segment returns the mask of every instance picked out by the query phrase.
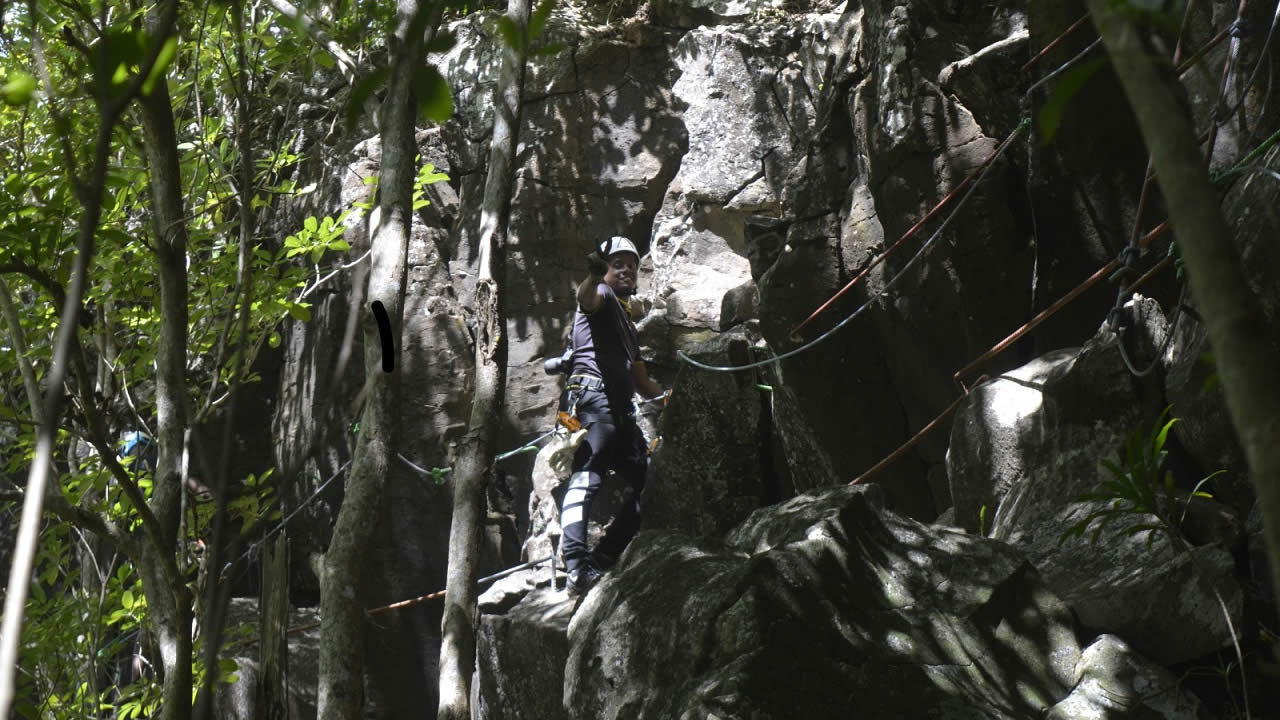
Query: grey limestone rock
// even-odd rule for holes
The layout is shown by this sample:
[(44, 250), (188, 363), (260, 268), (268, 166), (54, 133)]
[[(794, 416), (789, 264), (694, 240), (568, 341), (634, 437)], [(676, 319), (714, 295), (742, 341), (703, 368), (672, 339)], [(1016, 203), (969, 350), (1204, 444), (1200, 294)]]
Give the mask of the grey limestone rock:
[(1102, 635), (1083, 651), (1075, 668), (1075, 684), (1068, 696), (1052, 707), (1044, 720), (1118, 720), (1122, 718), (1146, 718), (1168, 720), (1202, 720), (1206, 716), (1199, 699), (1180, 688), (1177, 676), (1136, 653), (1121, 639), (1113, 635)]
[(565, 676), (564, 701), (572, 719), (851, 717), (1034, 718), (1066, 695), (1079, 654), (1069, 612), (1022, 559), (1004, 544), (949, 529), (922, 525), (873, 506), (866, 488), (844, 486), (760, 511), (723, 547), (700, 543), (675, 533), (643, 533), (615, 570), (585, 598), (569, 625), (570, 652)]
[[(644, 527), (677, 529), (698, 536), (719, 537), (760, 507), (770, 505), (812, 488), (833, 484), (838, 478), (824, 449), (813, 440), (813, 434), (789, 390), (764, 368), (731, 373), (711, 372), (687, 365), (674, 382), (672, 396), (661, 421), (662, 441), (654, 453), (642, 504)], [(689, 349), (691, 358), (714, 365), (740, 365), (769, 355), (769, 348), (757, 346), (758, 336), (748, 327), (735, 329)]]
[[(258, 702), (258, 689), (260, 674), (258, 642), (239, 642), (257, 636), (258, 622), (258, 600), (253, 598), (233, 598), (228, 606), (222, 658), (235, 660), (237, 666), (235, 682), (219, 684), (215, 698), (215, 716), (229, 720), (257, 720), (268, 716)], [(287, 654), (288, 710), (289, 717), (314, 717), (316, 712), (320, 629), (318, 609), (312, 608), (294, 608), (289, 611), (289, 628), (309, 626), (306, 630), (290, 631)]]
[(563, 592), (543, 587), (530, 593), (503, 614), (481, 614), (477, 634), (477, 669), (478, 699), (475, 716), (480, 720), (562, 720), (571, 716), (562, 706), (560, 692), (568, 650), (567, 629), (575, 607)]
[[(1229, 639), (1228, 624), (1210, 587), (1219, 590), (1234, 621), (1240, 618), (1244, 600), (1228, 550), (1214, 544), (1189, 549), (1162, 532), (1131, 534), (1130, 527), (1155, 521), (1139, 515), (1107, 526), (1094, 543), (1092, 535), (1064, 539), (1065, 532), (1100, 505), (1083, 499), (1109, 477), (1099, 460), (1116, 456), (1130, 431), (1150, 426), (1159, 411), (1140, 396), (1120, 356), (1115, 335), (1105, 327), (1081, 349), (1054, 352), (997, 377), (973, 391), (955, 415), (948, 455), (948, 469), (957, 522), (973, 532), (982, 522), (984, 531), (1019, 548), (1088, 628), (1119, 634), (1154, 661), (1174, 664), (1220, 649)], [(1125, 307), (1142, 320), (1129, 331), (1139, 336), (1133, 346), (1138, 364), (1152, 358), (1164, 337), (1164, 321), (1153, 301), (1138, 299)]]

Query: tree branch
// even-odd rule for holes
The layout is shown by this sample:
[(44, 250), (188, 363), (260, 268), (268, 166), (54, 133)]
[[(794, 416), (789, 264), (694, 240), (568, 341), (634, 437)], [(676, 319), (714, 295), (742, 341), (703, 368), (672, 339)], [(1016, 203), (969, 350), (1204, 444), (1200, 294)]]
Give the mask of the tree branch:
[(51, 275), (36, 267), (20, 261), (0, 262), (0, 274), (7, 273), (15, 273), (25, 275), (49, 293), (58, 305), (62, 305), (65, 301), (66, 294), (64, 289)]
[(282, 15), (299, 25), (319, 43), (338, 63), (341, 71), (349, 83), (354, 83), (357, 66), (356, 60), (335, 42), (307, 15), (285, 0), (268, 0), (268, 4)]

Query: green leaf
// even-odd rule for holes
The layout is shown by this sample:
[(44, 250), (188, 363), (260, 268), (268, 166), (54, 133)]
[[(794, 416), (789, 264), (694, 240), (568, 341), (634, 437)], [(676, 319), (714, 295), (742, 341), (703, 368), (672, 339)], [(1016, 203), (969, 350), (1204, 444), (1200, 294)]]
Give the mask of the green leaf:
[(132, 610), (135, 604), (135, 598), (133, 594), (130, 590), (126, 590), (122, 593), (121, 600), (121, 605), (126, 610)]
[(439, 124), (448, 120), (453, 115), (454, 105), (450, 87), (441, 73), (433, 66), (428, 66), (414, 76), (415, 90), (417, 91), (420, 111), (430, 120)]
[(435, 172), (435, 166), (431, 163), (425, 163), (419, 173), (418, 182), (420, 186), (425, 186), (436, 182), (449, 180), (449, 176), (445, 173)]
[(302, 322), (310, 322), (311, 316), (309, 309), (302, 304), (289, 302), (285, 305), (286, 310), (291, 317)]
[(143, 33), (132, 30), (125, 18), (120, 18), (114, 28), (107, 31), (105, 39), (107, 50), (106, 61), (106, 67), (137, 65), (143, 61), (146, 50)]
[(545, 28), (548, 19), (555, 6), (555, 0), (542, 0), (536, 8), (532, 11), (529, 23), (528, 37), (532, 40), (536, 39), (541, 35)]
[(1168, 433), (1174, 424), (1178, 422), (1179, 418), (1172, 418), (1160, 429), (1153, 444), (1155, 449), (1158, 451), (1162, 450), (1166, 442)]
[(1093, 75), (1106, 65), (1103, 58), (1096, 58), (1082, 63), (1064, 73), (1053, 85), (1048, 97), (1037, 115), (1037, 124), (1042, 143), (1047, 145), (1053, 142), (1067, 108)]
[(169, 67), (176, 56), (178, 45), (178, 36), (174, 33), (166, 39), (151, 70), (141, 86), (141, 93), (145, 96), (149, 96), (158, 82), (163, 79)]
[(348, 98), (344, 113), (344, 124), (349, 128), (354, 126), (362, 111), (367, 100), (385, 85), (390, 76), (390, 67), (379, 67), (355, 84)]
[(304, 228), (308, 231), (312, 232), (316, 232), (318, 228), (318, 223), (317, 219), (313, 216), (307, 217), (304, 221)]
[(563, 43), (551, 43), (534, 50), (531, 54), (535, 56), (551, 56), (556, 55), (563, 51), (567, 48), (567, 45)]
[(514, 20), (508, 16), (502, 15), (497, 18), (498, 29), (506, 46), (517, 51), (521, 50), (523, 46), (523, 35), (520, 28)]
[(274, 349), (280, 347), (281, 343), (281, 338), (279, 333), (273, 330), (268, 337), (268, 346)]
[(27, 73), (18, 71), (10, 74), (6, 82), (0, 89), (0, 93), (7, 104), (15, 106), (25, 105), (32, 97), (38, 85), (35, 77)]

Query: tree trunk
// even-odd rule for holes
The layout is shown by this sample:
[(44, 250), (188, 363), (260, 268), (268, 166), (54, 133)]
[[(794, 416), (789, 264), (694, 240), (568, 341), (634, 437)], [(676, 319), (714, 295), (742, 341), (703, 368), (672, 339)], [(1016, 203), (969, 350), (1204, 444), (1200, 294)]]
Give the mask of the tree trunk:
[[(371, 309), (363, 309), (367, 399), (345, 494), (325, 559), (321, 580), (321, 637), (317, 716), (323, 720), (357, 720), (361, 717), (363, 663), (361, 654), (364, 612), (361, 585), (388, 474), (397, 448), (399, 411), (399, 357), (392, 372), (383, 371), (382, 342)], [(416, 176), (415, 101), (411, 77), (423, 59), (422, 37), (409, 37), (409, 27), (419, 8), (418, 0), (397, 0), (396, 33), (389, 39), (394, 65), (381, 115), (382, 156), (379, 177), (379, 202), (369, 221), (372, 252), (367, 302), (381, 304), (389, 321), (392, 341), (398, 352), (402, 321), (409, 232), (412, 220), (412, 185)]]
[(287, 632), (289, 601), (289, 549), (287, 535), (282, 532), (272, 541), (264, 545), (261, 578), (259, 639), (261, 680), (258, 688), (257, 705), (263, 720), (286, 720), (289, 716), (288, 677), (288, 641)]
[(29, 415), (38, 423), (42, 414), (39, 387), (34, 370), (28, 356), (24, 332), (8, 286), (0, 275), (0, 306), (10, 330), (11, 342), (22, 377), (30, 409)]
[(1089, 0), (1089, 8), (1140, 125), (1165, 200), (1192, 291), (1206, 327), (1233, 425), (1245, 449), (1263, 517), (1265, 538), (1275, 596), (1280, 598), (1280, 380), (1275, 371), (1280, 365), (1280, 354), (1272, 344), (1257, 299), (1248, 288), (1228, 227), (1222, 215), (1216, 190), (1210, 182), (1187, 106), (1180, 99), (1175, 73), (1144, 41), (1143, 33), (1126, 11), (1109, 0)]
[(156, 235), (155, 248), (160, 289), (161, 326), (156, 351), (157, 463), (150, 506), (160, 525), (162, 546), (144, 542), (140, 571), (165, 671), (163, 716), (166, 720), (189, 717), (192, 705), (192, 609), (180, 590), (184, 580), (167, 576), (161, 554), (173, 555), (177, 550), (177, 533), (181, 510), (183, 437), (187, 428), (187, 393), (186, 380), (188, 321), (188, 304), (186, 255), (187, 235), (181, 190), (181, 178), (171, 101), (166, 82), (160, 81), (140, 103)]
[[(48, 480), (52, 466), (53, 447), (65, 376), (78, 325), (76, 320), (88, 280), (88, 266), (94, 252), (94, 239), (101, 216), (101, 201), (105, 186), (106, 166), (114, 117), (104, 117), (100, 124), (94, 154), (93, 176), (83, 199), (83, 213), (78, 230), (77, 251), (72, 271), (71, 283), (61, 307), (53, 354), (37, 432), (37, 443), (25, 490), (22, 515), (14, 545), (3, 607), (3, 620), (0, 629), (0, 717), (8, 717), (15, 694), (14, 677), (18, 661), (21, 629), (32, 571)], [(62, 499), (60, 491), (50, 496)]]
[(249, 348), (250, 308), (253, 301), (250, 250), (256, 230), (256, 214), (252, 201), (255, 195), (249, 78), (250, 71), (246, 58), (244, 5), (234, 2), (231, 9), (235, 38), (235, 135), (237, 150), (236, 184), (238, 197), (239, 234), (236, 281), (232, 304), (237, 313), (232, 356), (236, 365), (228, 387), (228, 401), (223, 420), (223, 431), (215, 478), (215, 507), (206, 567), (213, 570), (207, 574), (203, 612), (200, 617), (205, 675), (197, 696), (194, 720), (207, 720), (212, 717), (220, 674), (218, 664), (231, 589), (229, 581), (224, 581), (222, 570), (228, 557), (234, 557), (239, 552), (240, 540), (238, 533), (232, 529), (228, 514), (230, 485), (229, 462), (242, 380), (249, 370), (246, 354)]
[[(479, 229), (479, 266), (476, 291), (475, 390), (468, 432), (454, 474), (454, 502), (450, 532), (448, 566), (442, 624), (442, 641), (439, 670), (439, 720), (470, 720), (470, 690), (475, 657), (476, 558), (485, 511), (484, 486), (495, 455), (494, 444), (504, 402), (507, 353), (506, 323), (503, 292), (505, 276), (504, 247), (509, 217), (527, 42), (515, 47), (506, 47), (497, 87), (493, 133)], [(507, 16), (520, 28), (527, 29), (530, 13), (529, 0), (509, 0)]]

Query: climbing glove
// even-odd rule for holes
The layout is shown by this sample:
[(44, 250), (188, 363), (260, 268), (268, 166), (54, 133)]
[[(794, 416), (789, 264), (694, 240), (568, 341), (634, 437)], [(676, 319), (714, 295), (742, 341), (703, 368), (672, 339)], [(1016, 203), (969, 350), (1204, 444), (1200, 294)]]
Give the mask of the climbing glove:
[(609, 267), (607, 263), (597, 250), (587, 255), (588, 267), (590, 273), (592, 277), (603, 277), (608, 271)]

